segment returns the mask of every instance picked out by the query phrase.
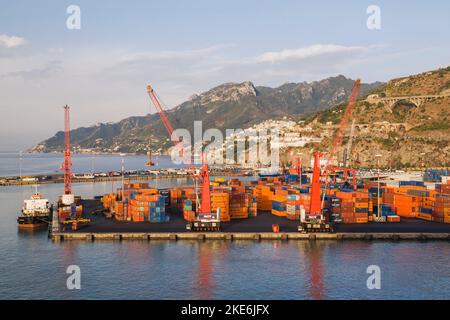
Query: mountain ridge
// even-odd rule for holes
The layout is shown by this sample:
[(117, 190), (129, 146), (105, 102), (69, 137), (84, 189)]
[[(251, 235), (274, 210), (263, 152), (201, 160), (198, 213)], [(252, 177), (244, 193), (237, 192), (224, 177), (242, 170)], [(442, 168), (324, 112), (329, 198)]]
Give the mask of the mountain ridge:
[[(294, 83), (286, 83), (274, 88), (263, 86), (255, 86), (250, 80), (239, 83), (231, 82), (219, 85), (199, 94), (192, 95), (189, 99), (166, 112), (174, 128), (186, 128), (192, 132), (194, 120), (203, 120), (203, 130), (210, 128), (227, 129), (243, 129), (268, 119), (292, 116), (296, 117), (330, 108), (339, 103), (346, 102), (355, 81), (339, 74), (319, 81)], [(113, 123), (102, 123), (88, 127), (82, 127), (71, 130), (71, 143), (74, 151), (103, 152), (120, 152), (145, 153), (150, 147), (153, 152), (163, 153), (172, 145), (161, 122), (158, 114), (149, 114), (144, 116), (132, 116)], [(29, 150), (33, 152), (45, 152), (62, 151), (64, 144), (64, 133), (60, 131), (52, 137), (41, 142)], [(362, 84), (362, 94), (370, 92), (384, 83), (378, 82), (368, 84)]]

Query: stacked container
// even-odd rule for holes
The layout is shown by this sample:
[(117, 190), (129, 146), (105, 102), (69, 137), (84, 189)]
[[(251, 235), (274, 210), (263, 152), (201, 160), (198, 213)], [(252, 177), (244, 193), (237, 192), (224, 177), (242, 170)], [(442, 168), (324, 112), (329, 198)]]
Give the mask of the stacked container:
[(272, 190), (269, 186), (259, 185), (257, 185), (254, 190), (254, 194), (257, 199), (257, 205), (259, 210), (266, 211), (270, 211), (272, 208), (272, 198), (274, 194)]
[(105, 209), (110, 210), (114, 207), (114, 204), (116, 200), (116, 194), (112, 193), (113, 194), (105, 194), (101, 199), (102, 204)]
[(229, 200), (230, 200), (229, 204), (230, 218), (233, 219), (239, 219), (248, 218), (249, 200), (249, 199), (245, 193), (231, 193), (230, 196)]
[(149, 202), (149, 217), (148, 221), (151, 223), (157, 223), (168, 222), (170, 218), (166, 215), (165, 206), (165, 197), (163, 196), (158, 196), (156, 200), (157, 201)]
[(286, 216), (286, 196), (278, 195), (279, 196), (275, 195), (277, 196), (273, 196), (272, 201), (272, 211), (271, 209), (272, 214), (273, 214), (277, 216)]
[(396, 214), (402, 217), (412, 218), (416, 217), (418, 212), (419, 212), (419, 208), (421, 205), (421, 198), (419, 197), (413, 196), (406, 194), (400, 194), (396, 193), (398, 194), (394, 194), (394, 206)]
[(436, 196), (435, 205), (433, 215), (433, 220), (437, 222), (444, 223), (450, 223), (450, 195), (442, 194)]
[(286, 203), (286, 218), (290, 220), (300, 220), (301, 214), (305, 212), (304, 206), (302, 204), (300, 197), (300, 195), (298, 195), (292, 194), (294, 195), (289, 195), (285, 198), (287, 198)]
[[(367, 223), (368, 221), (369, 201), (369, 197), (367, 193), (359, 192), (337, 192), (336, 197), (339, 201), (332, 200), (332, 212), (339, 215), (343, 223)], [(339, 206), (336, 205), (337, 202)]]
[(113, 210), (115, 219), (121, 221), (125, 220), (128, 218), (129, 214), (129, 209), (128, 202), (122, 201), (115, 201), (114, 204)]
[(216, 213), (218, 208), (220, 208), (220, 221), (230, 221), (229, 204), (229, 196), (228, 192), (220, 192), (216, 191), (211, 193), (211, 210), (214, 214), (215, 211)]
[(183, 216), (186, 221), (191, 222), (195, 220), (195, 210), (194, 206), (195, 202), (191, 201), (193, 200), (185, 199), (183, 202)]

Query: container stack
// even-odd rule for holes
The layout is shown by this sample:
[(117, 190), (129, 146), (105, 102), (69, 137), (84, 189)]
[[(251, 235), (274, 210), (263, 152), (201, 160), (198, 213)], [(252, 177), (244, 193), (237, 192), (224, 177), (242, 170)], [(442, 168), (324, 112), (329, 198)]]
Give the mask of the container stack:
[(449, 181), (448, 179), (446, 184), (437, 184), (436, 186), (436, 190), (438, 193), (450, 195), (450, 179)]
[(402, 194), (396, 193), (398, 194), (394, 194), (394, 208), (397, 215), (401, 217), (412, 218), (416, 217), (418, 212), (421, 205), (420, 197), (413, 196), (406, 194)]
[(224, 222), (229, 221), (230, 221), (229, 202), (229, 194), (230, 193), (226, 192), (215, 191), (211, 193), (211, 210), (213, 213), (217, 212), (217, 209), (220, 208), (220, 221)]
[(276, 215), (277, 216), (286, 216), (286, 208), (287, 210), (286, 203), (286, 196), (280, 195), (274, 195), (272, 199), (272, 211), (271, 209), (272, 214)]
[(155, 201), (149, 202), (149, 217), (148, 221), (151, 223), (159, 223), (168, 222), (170, 217), (166, 215), (165, 206), (165, 197), (163, 196), (157, 196), (157, 198)]
[(177, 212), (182, 212), (184, 208), (184, 201), (187, 199), (195, 202), (195, 197), (194, 188), (190, 187), (191, 188), (174, 188), (170, 190), (170, 199), (171, 209), (174, 213)]
[(416, 218), (427, 221), (433, 221), (433, 209), (429, 208), (421, 207), (420, 206), (419, 211), (416, 216)]
[(165, 206), (166, 201), (164, 196), (156, 194), (151, 194), (155, 191), (143, 191), (148, 193), (138, 194), (133, 195), (134, 199), (130, 199), (129, 204), (129, 213), (133, 222), (143, 222), (148, 221), (152, 223), (156, 223), (165, 222), (169, 221), (169, 217), (166, 215)]
[(115, 201), (114, 204), (113, 210), (115, 219), (121, 221), (127, 220), (127, 219), (129, 215), (129, 206), (127, 201)]
[(103, 207), (107, 210), (111, 210), (114, 206), (114, 204), (116, 200), (116, 194), (112, 193), (113, 194), (105, 194), (101, 199), (101, 203), (102, 201)]
[(338, 201), (332, 199), (332, 212), (338, 215), (343, 223), (368, 223), (369, 196), (367, 193), (359, 192), (337, 192), (336, 197)]
[(74, 204), (63, 206), (58, 207), (58, 211), (59, 221), (62, 222), (66, 220), (73, 219), (81, 218), (82, 216), (83, 210), (83, 206), (81, 205), (76, 205), (76, 203), (72, 203)]
[(183, 216), (185, 221), (192, 222), (194, 221), (196, 216), (195, 213), (196, 212), (194, 207), (195, 203), (192, 200), (186, 199), (183, 202)]
[(270, 211), (272, 208), (272, 198), (274, 195), (271, 188), (268, 186), (261, 185), (257, 185), (254, 190), (254, 195), (256, 196), (257, 200), (257, 206), (259, 210), (266, 211)]
[(436, 196), (435, 205), (433, 213), (433, 221), (434, 221), (442, 223), (450, 223), (450, 195), (444, 194), (440, 194)]
[(248, 216), (249, 218), (256, 217), (257, 215), (257, 208), (258, 210), (257, 203), (257, 199), (251, 194), (247, 193), (246, 195), (249, 199), (248, 210)]
[(293, 194), (286, 196), (286, 218), (290, 220), (295, 220), (299, 221), (302, 213), (303, 212), (305, 211), (304, 207), (301, 200), (300, 195)]
[(241, 219), (248, 218), (249, 214), (248, 210), (249, 208), (249, 197), (244, 193), (231, 193), (230, 195), (229, 202), (229, 206), (230, 218), (233, 219)]

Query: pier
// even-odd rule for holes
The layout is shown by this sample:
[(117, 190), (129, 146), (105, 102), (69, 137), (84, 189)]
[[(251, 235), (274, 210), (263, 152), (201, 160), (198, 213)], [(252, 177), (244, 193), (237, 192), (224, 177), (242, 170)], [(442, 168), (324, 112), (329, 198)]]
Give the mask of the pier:
[(136, 232), (110, 233), (102, 233), (80, 232), (72, 233), (59, 232), (51, 234), (51, 239), (56, 242), (66, 240), (79, 240), (86, 241), (109, 240), (121, 241), (124, 240), (143, 240), (147, 241), (156, 240), (168, 240), (172, 241), (183, 240), (194, 240), (198, 241), (213, 240), (224, 240), (228, 241), (239, 240), (259, 241), (264, 240), (279, 240), (283, 241), (294, 240), (314, 241), (327, 240), (337, 241), (342, 240), (363, 240), (367, 241), (378, 240), (390, 241), (409, 240), (431, 240), (450, 241), (450, 232), (446, 233), (336, 233), (332, 234), (324, 233), (308, 234), (291, 232), (283, 233), (255, 232), (197, 232), (146, 232), (142, 233)]

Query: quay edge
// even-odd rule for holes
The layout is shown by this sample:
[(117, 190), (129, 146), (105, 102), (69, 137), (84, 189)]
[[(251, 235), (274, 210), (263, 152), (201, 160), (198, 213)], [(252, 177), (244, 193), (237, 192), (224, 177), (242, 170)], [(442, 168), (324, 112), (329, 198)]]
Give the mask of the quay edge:
[(74, 233), (56, 232), (51, 235), (52, 241), (57, 242), (63, 240), (81, 240), (85, 241), (106, 240), (113, 240), (117, 241), (128, 240), (170, 240), (174, 241), (179, 240), (195, 240), (199, 241), (210, 240), (250, 240), (254, 241), (265, 240), (307, 240), (311, 241), (330, 240), (362, 240), (366, 241), (377, 240), (397, 241), (404, 240), (433, 240), (450, 241), (450, 233), (336, 233), (332, 234), (324, 233), (307, 234), (291, 232), (285, 233), (256, 232), (240, 233), (227, 233), (223, 232), (215, 233), (201, 232), (197, 233), (189, 232), (173, 233), (175, 232), (155, 233)]

